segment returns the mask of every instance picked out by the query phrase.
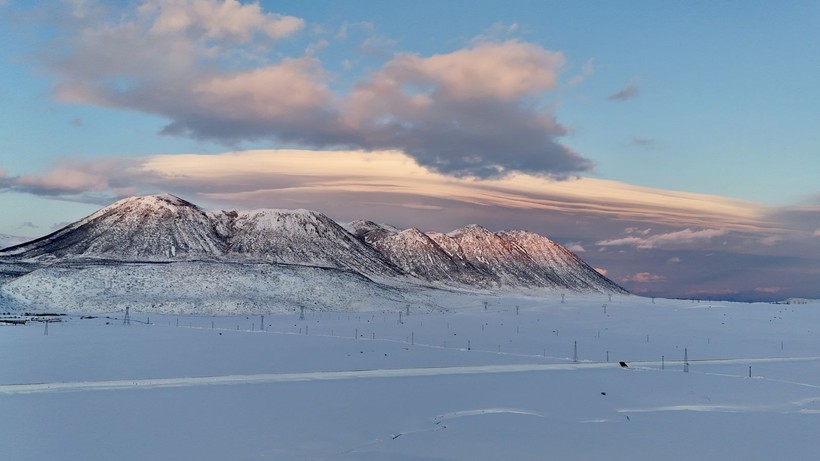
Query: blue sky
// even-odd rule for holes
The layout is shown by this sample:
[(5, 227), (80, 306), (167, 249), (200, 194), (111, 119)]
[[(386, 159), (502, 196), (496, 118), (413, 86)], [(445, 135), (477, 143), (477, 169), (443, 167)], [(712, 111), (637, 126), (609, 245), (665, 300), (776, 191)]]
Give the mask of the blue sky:
[[(0, 233), (35, 237), (125, 195), (171, 191), (207, 207), (311, 207), (342, 221), (361, 217), (440, 231), (474, 222), (493, 228), (516, 226), (536, 230), (575, 247), (581, 256), (633, 291), (659, 295), (740, 297), (819, 296), (816, 252), (820, 235), (818, 173), (820, 82), (820, 3), (791, 1), (784, 7), (767, 2), (417, 2), (403, 8), (392, 2), (249, 2), (196, 0), (29, 2), (0, 0), (0, 208)], [(233, 151), (257, 153), (235, 157), (244, 166), (228, 176), (219, 159)], [(401, 183), (401, 193), (374, 187), (379, 179)], [(338, 174), (310, 174), (332, 158)], [(398, 161), (415, 184), (393, 175)], [(281, 149), (310, 150), (308, 156)], [(461, 197), (434, 196), (429, 190)]]

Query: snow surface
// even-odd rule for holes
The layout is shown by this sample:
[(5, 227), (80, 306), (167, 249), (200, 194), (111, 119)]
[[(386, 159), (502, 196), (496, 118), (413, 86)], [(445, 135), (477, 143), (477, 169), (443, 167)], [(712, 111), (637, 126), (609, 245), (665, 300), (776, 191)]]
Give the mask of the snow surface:
[[(25, 326), (0, 326), (0, 458), (25, 461), (57, 459), (122, 460), (499, 460), (812, 459), (820, 448), (816, 433), (820, 408), (820, 302), (792, 305), (715, 303), (609, 296), (526, 297), (489, 297), (440, 292), (436, 303), (451, 310), (435, 312), (417, 304), (381, 310), (374, 304), (369, 312), (306, 311), (305, 321), (297, 313), (265, 315), (264, 331), (260, 331), (261, 316), (163, 316), (131, 309), (131, 326), (123, 326), (122, 311), (86, 320), (72, 314), (55, 323), (30, 322)], [(683, 372), (684, 348), (689, 356), (689, 372)]]

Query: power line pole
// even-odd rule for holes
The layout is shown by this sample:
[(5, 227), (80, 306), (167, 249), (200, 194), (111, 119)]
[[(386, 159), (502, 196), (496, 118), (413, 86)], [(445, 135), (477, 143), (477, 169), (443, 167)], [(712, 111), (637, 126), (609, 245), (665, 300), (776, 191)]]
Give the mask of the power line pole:
[(130, 325), (130, 307), (128, 306), (126, 306), (125, 316), (123, 321), (123, 325)]

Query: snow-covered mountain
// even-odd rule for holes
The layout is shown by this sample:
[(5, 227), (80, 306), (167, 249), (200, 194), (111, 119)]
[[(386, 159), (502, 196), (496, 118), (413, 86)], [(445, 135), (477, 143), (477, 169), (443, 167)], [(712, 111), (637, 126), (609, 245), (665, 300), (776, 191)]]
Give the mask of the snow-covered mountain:
[(227, 219), (222, 219), (230, 231), (226, 240), (230, 255), (235, 257), (257, 259), (269, 262), (344, 269), (373, 277), (398, 277), (403, 275), (402, 271), (386, 259), (378, 251), (356, 238), (338, 224), (323, 214), (306, 210), (275, 210), (270, 209), (241, 212), (225, 212)]
[[(116, 296), (117, 302), (137, 302), (152, 306), (199, 305), (223, 298), (214, 293), (228, 293), (240, 303), (230, 309), (234, 312), (243, 304), (250, 310), (262, 310), (271, 303), (302, 306), (319, 285), (336, 287), (325, 295), (320, 304), (328, 309), (336, 298), (350, 304), (356, 293), (389, 293), (393, 302), (402, 303), (402, 294), (430, 288), (485, 291), (535, 289), (608, 293), (626, 293), (621, 287), (611, 282), (562, 246), (538, 234), (521, 231), (493, 232), (475, 224), (446, 234), (412, 229), (403, 230), (369, 221), (355, 221), (343, 227), (321, 213), (305, 210), (206, 211), (180, 198), (166, 194), (123, 199), (45, 237), (0, 250), (0, 290), (21, 302), (80, 306), (106, 298), (114, 286), (131, 294)], [(181, 295), (163, 295), (152, 288), (164, 275), (174, 283)], [(245, 275), (255, 280), (241, 297), (236, 290)], [(311, 273), (298, 267), (322, 270)], [(287, 281), (287, 288), (274, 280)], [(198, 291), (204, 299), (196, 301)], [(164, 307), (167, 312), (178, 308)]]
[(225, 255), (226, 247), (224, 239), (228, 229), (197, 206), (172, 195), (165, 194), (123, 199), (79, 221), (41, 238), (0, 251), (0, 256), (16, 256), (24, 259), (53, 260), (83, 258), (91, 258), (121, 260), (160, 260), (218, 258)]
[[(373, 227), (371, 223), (361, 221), (350, 226), (357, 230), (357, 235), (405, 272), (417, 278), (431, 282), (437, 282), (447, 285), (459, 284), (484, 288), (488, 286), (488, 278), (467, 261), (454, 258), (428, 235), (415, 228), (400, 230), (387, 226)], [(358, 225), (365, 222), (366, 226)]]

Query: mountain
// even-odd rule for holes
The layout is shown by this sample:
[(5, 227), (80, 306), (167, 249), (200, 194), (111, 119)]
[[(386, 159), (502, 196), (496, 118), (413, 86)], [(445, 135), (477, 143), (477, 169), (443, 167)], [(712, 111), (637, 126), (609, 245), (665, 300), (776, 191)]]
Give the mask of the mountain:
[(245, 305), (250, 312), (278, 306), (286, 310), (315, 301), (316, 308), (331, 309), (337, 301), (349, 306), (358, 305), (357, 296), (373, 300), (383, 297), (398, 305), (431, 288), (467, 292), (539, 290), (602, 293), (627, 293), (623, 289), (602, 275), (565, 248), (541, 235), (523, 231), (493, 232), (475, 224), (446, 234), (413, 228), (401, 230), (388, 225), (361, 220), (341, 226), (323, 214), (307, 210), (206, 211), (176, 196), (165, 194), (123, 199), (47, 236), (0, 251), (0, 296), (10, 296), (24, 304), (73, 306), (80, 310), (102, 303), (134, 303), (173, 312), (184, 305), (184, 310), (211, 310), (218, 299), (235, 312)]
[(122, 260), (153, 260), (218, 258), (225, 255), (226, 249), (224, 238), (227, 230), (196, 205), (174, 196), (167, 194), (126, 198), (100, 210), (84, 219), (41, 238), (0, 251), (0, 256), (15, 256), (22, 259), (58, 260), (66, 258), (92, 258)]
[(224, 221), (229, 230), (227, 241), (229, 252), (232, 256), (245, 257), (278, 263), (345, 269), (370, 276), (381, 277), (399, 277), (403, 275), (402, 271), (390, 262), (381, 254), (352, 235), (338, 224), (323, 214), (306, 210), (277, 210), (269, 209), (233, 213), (229, 213), (231, 219)]
[(485, 274), (479, 273), (476, 268), (466, 261), (455, 259), (440, 246), (428, 235), (415, 228), (400, 230), (387, 226), (372, 227), (365, 222), (359, 222), (364, 223), (367, 227), (355, 224), (350, 226), (357, 230), (357, 235), (365, 242), (374, 248), (395, 265), (412, 276), (430, 282), (438, 282), (447, 285), (457, 284), (484, 288), (488, 286)]

